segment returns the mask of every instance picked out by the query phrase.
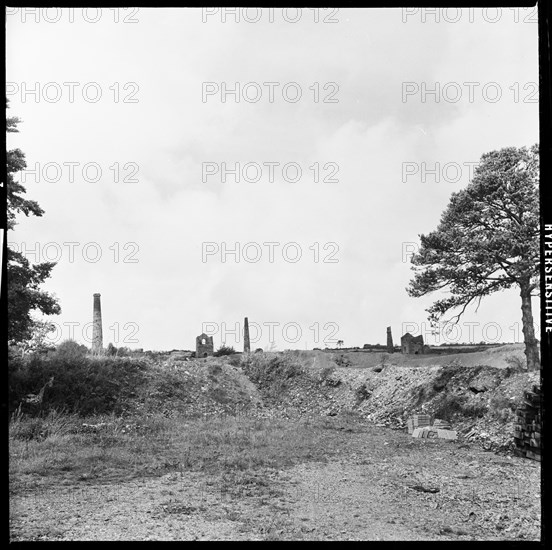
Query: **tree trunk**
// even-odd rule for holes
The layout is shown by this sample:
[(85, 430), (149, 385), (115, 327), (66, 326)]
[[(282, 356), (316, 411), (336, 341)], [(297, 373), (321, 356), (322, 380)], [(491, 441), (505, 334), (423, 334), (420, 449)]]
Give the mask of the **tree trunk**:
[(522, 303), (522, 330), (524, 335), (525, 353), (527, 360), (527, 371), (538, 370), (540, 367), (540, 363), (538, 345), (534, 332), (534, 328), (531, 301), (531, 295), (529, 287), (529, 282), (525, 284), (521, 285), (521, 292), (520, 292)]

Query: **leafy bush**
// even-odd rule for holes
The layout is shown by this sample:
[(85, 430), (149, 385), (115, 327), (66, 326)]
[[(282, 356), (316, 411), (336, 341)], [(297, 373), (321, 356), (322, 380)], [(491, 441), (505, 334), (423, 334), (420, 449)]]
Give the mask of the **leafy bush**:
[(348, 367), (352, 364), (349, 358), (344, 356), (342, 353), (341, 355), (336, 357), (334, 361), (339, 367)]
[(224, 345), (222, 345), (218, 350), (213, 353), (214, 356), (217, 357), (236, 354), (236, 352), (233, 347)]
[(59, 344), (55, 350), (51, 355), (59, 359), (68, 360), (79, 359), (87, 355), (89, 350), (86, 346), (82, 345), (75, 341), (70, 339), (67, 339)]
[[(126, 397), (135, 393), (137, 388), (145, 383), (146, 364), (135, 360), (103, 357), (97, 358), (81, 356), (75, 346), (64, 346), (60, 354), (59, 349), (49, 357), (32, 356), (26, 360), (14, 359), (8, 363), (9, 375), (9, 410), (14, 411), (19, 405), (24, 413), (39, 414), (55, 409), (83, 415), (114, 412), (118, 413), (123, 411)], [(26, 397), (30, 394), (37, 396), (45, 386), (41, 401), (30, 402)]]
[(129, 357), (132, 353), (132, 351), (127, 347), (119, 347), (121, 348), (116, 348), (116, 356), (119, 357)]
[(521, 356), (512, 354), (506, 357), (505, 360), (509, 367), (516, 371), (527, 371), (527, 363), (526, 358)]

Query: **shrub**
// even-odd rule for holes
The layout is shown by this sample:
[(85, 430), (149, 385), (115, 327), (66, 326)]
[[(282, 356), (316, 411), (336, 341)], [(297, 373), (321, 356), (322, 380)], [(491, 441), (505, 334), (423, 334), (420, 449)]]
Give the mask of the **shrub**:
[[(145, 374), (146, 364), (136, 360), (112, 358), (96, 358), (86, 357), (70, 352), (64, 347), (61, 354), (57, 352), (47, 357), (32, 356), (27, 360), (13, 360), (9, 362), (9, 410), (14, 411), (19, 405), (24, 413), (41, 414), (54, 409), (85, 415), (99, 413), (122, 412), (126, 397), (133, 394), (139, 386), (145, 384)], [(29, 403), (25, 399), (28, 394), (37, 395), (46, 386), (41, 402)]]
[(335, 363), (340, 367), (348, 367), (351, 365), (351, 361), (346, 357), (342, 354), (341, 355), (335, 358)]
[(509, 367), (516, 371), (527, 371), (527, 363), (526, 358), (521, 356), (512, 354), (506, 357), (505, 360)]
[(224, 345), (223, 345), (216, 351), (212, 354), (216, 357), (231, 355), (235, 354), (236, 352), (233, 347)]
[(84, 346), (73, 340), (69, 339), (60, 343), (55, 350), (51, 355), (55, 357), (60, 359), (67, 360), (80, 359), (88, 354), (88, 348)]

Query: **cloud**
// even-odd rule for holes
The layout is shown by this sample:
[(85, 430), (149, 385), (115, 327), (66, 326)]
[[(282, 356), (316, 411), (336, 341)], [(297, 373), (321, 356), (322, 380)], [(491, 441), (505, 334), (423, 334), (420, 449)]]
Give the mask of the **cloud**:
[[(55, 183), (27, 177), (27, 193), (45, 209), (44, 218), (23, 219), (9, 239), (20, 243), (79, 242), (76, 259), (72, 263), (64, 252), (45, 287), (59, 295), (63, 311), (57, 322), (90, 322), (92, 292), (101, 292), (106, 339), (120, 338), (119, 345), (159, 349), (191, 348), (205, 321), (231, 326), (248, 316), (251, 322), (280, 322), (275, 334), (279, 348), (322, 345), (322, 339), (334, 332), (350, 346), (385, 340), (385, 326), (392, 325), (396, 342), (404, 321), (423, 323), (430, 300), (409, 298), (405, 291), (411, 272), (404, 257), (405, 243), (417, 243), (419, 234), (434, 230), (451, 194), (468, 183), (466, 163), (477, 161), (483, 152), (511, 145), (528, 145), (538, 140), (538, 105), (529, 101), (527, 84), (537, 80), (536, 26), (514, 24), (506, 11), (499, 23), (422, 24), (415, 16), (403, 24), (401, 10), (339, 10), (339, 24), (312, 23), (314, 12), (305, 10), (300, 22), (222, 23), (215, 17), (202, 24), (200, 10), (140, 9), (137, 24), (114, 24), (105, 16), (100, 23), (23, 24), (17, 17), (8, 18), (7, 80), (18, 83), (79, 81), (79, 92), (88, 81), (98, 83), (104, 95), (96, 104), (83, 100), (51, 102), (13, 95), (10, 114), (23, 118), (19, 133), (9, 139), (26, 153), (29, 166), (78, 161), (74, 182), (67, 181), (67, 171)], [(487, 299), (477, 315), (470, 313), (467, 319), (499, 320), (507, 328), (520, 318), (515, 291)], [(499, 82), (503, 97), (493, 104), (477, 95), (470, 103), (463, 82)], [(456, 103), (421, 94), (422, 82), (430, 86), (458, 82), (464, 95)], [(429, 169), (453, 162), (463, 168), (460, 179), (421, 177), (421, 162)], [(220, 92), (224, 84), (229, 88), (257, 82), (263, 94), (257, 103)], [(286, 342), (280, 329), (287, 323), (298, 323), (303, 333), (297, 345)], [(84, 261), (81, 250), (89, 243), (99, 243), (103, 256), (96, 262)], [(281, 93), (287, 83), (298, 83), (302, 94), (299, 102), (288, 102)], [(82, 170), (88, 162), (100, 165), (103, 177), (93, 183)], [(243, 169), (246, 165), (262, 167), (260, 181), (248, 181)], [(132, 332), (125, 324), (138, 324), (138, 343), (122, 342)], [(215, 82), (218, 92), (202, 100), (203, 83)], [(290, 162), (302, 169), (297, 182), (282, 167)], [(417, 173), (403, 182), (406, 161), (419, 167)], [(301, 259), (294, 263), (282, 255), (300, 246)], [(404, 82), (414, 82), (420, 91), (404, 98)], [(205, 242), (216, 243), (217, 253), (202, 259)], [(202, 174), (207, 161), (218, 170), (204, 182)], [(257, 263), (243, 257), (246, 243), (249, 254), (262, 250)], [(269, 261), (267, 242), (276, 242), (274, 262)], [(269, 102), (267, 82), (274, 82), (274, 102)], [(239, 258), (221, 251), (235, 248), (238, 242)], [(272, 182), (266, 163), (276, 163)], [(266, 327), (258, 345), (268, 345)], [(220, 330), (215, 336), (215, 346), (225, 337)], [(240, 181), (230, 172), (237, 167)]]

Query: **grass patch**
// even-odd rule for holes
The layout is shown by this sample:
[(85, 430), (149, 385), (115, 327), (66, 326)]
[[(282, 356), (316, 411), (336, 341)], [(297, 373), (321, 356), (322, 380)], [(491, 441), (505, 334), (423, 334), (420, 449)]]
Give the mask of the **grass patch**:
[(358, 423), (358, 418), (351, 414), (330, 418), (313, 418), (292, 420), (261, 419), (249, 417), (232, 417), (197, 419), (182, 417), (167, 418), (163, 416), (127, 418), (106, 415), (84, 418), (77, 415), (52, 412), (42, 418), (28, 418), (21, 414), (13, 417), (9, 427), (10, 445), (10, 476), (15, 486), (29, 476), (41, 476), (44, 483), (87, 481), (97, 483), (127, 480), (137, 477), (162, 475), (169, 472), (192, 470), (230, 476), (245, 476), (263, 469), (282, 469), (304, 461), (324, 461), (341, 447), (340, 439)]

